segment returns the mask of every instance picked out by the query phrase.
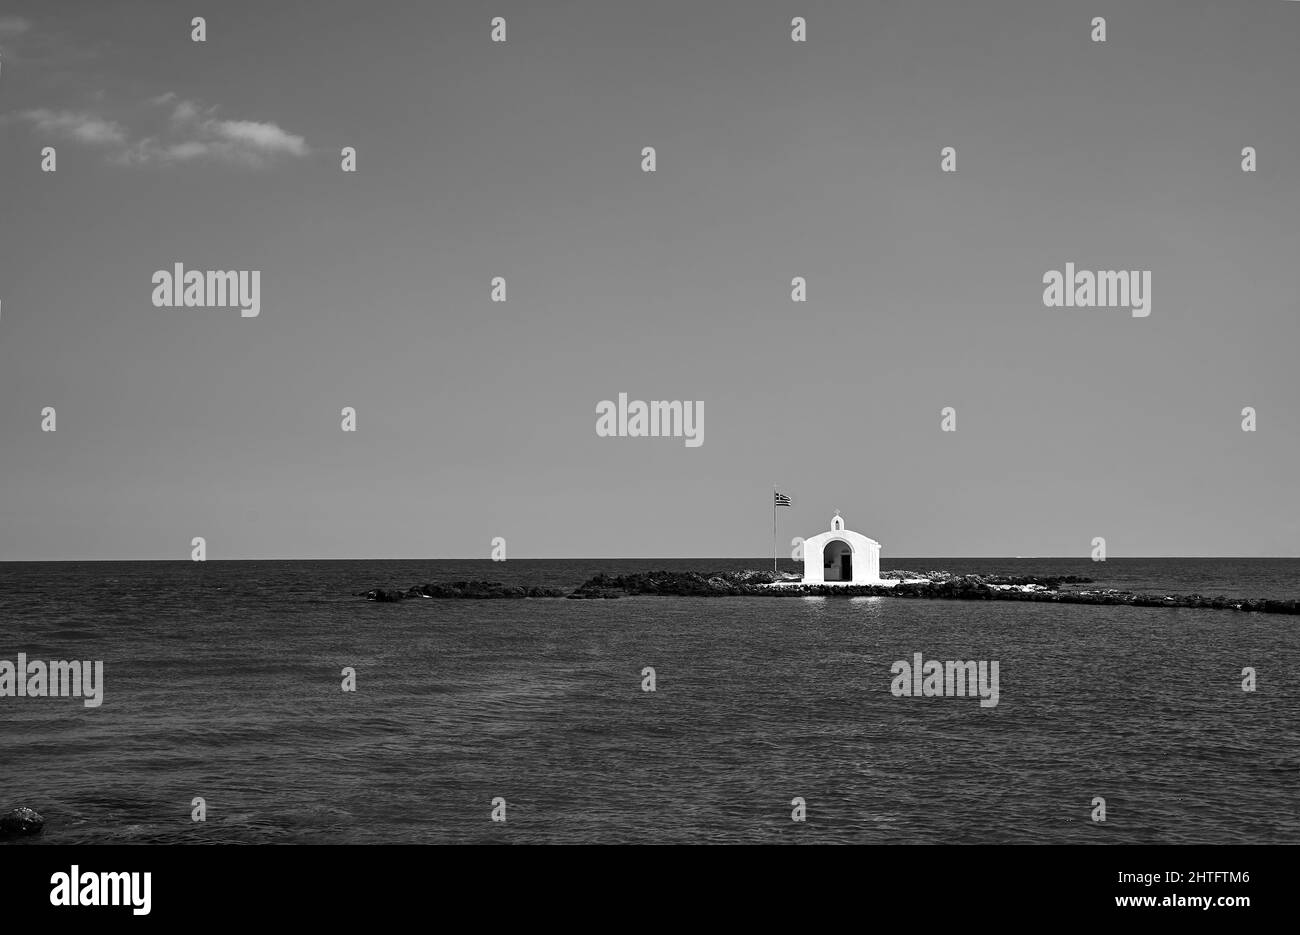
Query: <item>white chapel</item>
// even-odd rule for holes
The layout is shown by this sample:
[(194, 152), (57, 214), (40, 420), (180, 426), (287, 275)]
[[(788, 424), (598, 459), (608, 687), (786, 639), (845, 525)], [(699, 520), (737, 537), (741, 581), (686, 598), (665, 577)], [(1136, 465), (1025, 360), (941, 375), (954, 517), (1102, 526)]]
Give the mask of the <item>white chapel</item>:
[(859, 533), (847, 530), (840, 514), (837, 510), (831, 522), (830, 530), (805, 540), (803, 546), (804, 575), (801, 583), (808, 584), (838, 583), (865, 584), (880, 584), (879, 569), (880, 543)]

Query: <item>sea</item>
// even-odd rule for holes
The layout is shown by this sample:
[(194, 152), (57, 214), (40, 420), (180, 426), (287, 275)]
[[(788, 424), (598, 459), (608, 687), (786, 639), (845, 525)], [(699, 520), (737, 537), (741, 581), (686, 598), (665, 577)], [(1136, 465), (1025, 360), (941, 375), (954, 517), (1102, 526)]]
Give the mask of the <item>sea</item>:
[[(73, 843), (1084, 843), (1300, 843), (1300, 617), (1238, 611), (882, 598), (788, 597), (365, 601), (358, 591), (473, 579), (571, 588), (597, 572), (771, 568), (770, 559), (408, 560), (0, 563), (0, 659), (103, 661), (104, 703), (89, 709), (77, 698), (0, 697), (0, 812), (27, 805), (46, 817), (44, 833), (3, 846)], [(1165, 593), (1300, 598), (1300, 558), (1028, 559), (904, 558), (884, 561), (883, 569), (1093, 577), (1099, 586)], [(999, 662), (999, 699), (894, 696), (892, 665), (918, 653), (925, 659)]]

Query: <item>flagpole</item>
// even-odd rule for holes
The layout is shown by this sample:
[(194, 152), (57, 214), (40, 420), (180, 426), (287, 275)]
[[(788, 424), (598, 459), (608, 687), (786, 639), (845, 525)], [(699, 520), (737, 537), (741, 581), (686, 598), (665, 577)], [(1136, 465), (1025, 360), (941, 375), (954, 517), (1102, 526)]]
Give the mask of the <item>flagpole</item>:
[(777, 565), (777, 531), (776, 508), (776, 495), (777, 489), (775, 483), (773, 486), (772, 508), (773, 514), (773, 544), (774, 566), (774, 575), (778, 574)]

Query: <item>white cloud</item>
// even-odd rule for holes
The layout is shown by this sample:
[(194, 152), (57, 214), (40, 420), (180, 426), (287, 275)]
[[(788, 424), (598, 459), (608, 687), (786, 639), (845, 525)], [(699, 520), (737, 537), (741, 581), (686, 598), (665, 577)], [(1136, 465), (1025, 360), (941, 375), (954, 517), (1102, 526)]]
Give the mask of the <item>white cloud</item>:
[(114, 164), (139, 166), (190, 163), (206, 160), (259, 169), (279, 159), (307, 157), (311, 151), (303, 137), (289, 132), (274, 122), (217, 119), (215, 107), (206, 107), (198, 102), (181, 98), (170, 91), (148, 99), (147, 103), (156, 107), (173, 105), (168, 124), (157, 133), (131, 141), (131, 134), (115, 122), (85, 114), (44, 110), (30, 111), (23, 115), (42, 131), (55, 132), (88, 144), (108, 144), (116, 147), (109, 157)]
[(92, 145), (123, 144), (127, 141), (127, 132), (119, 124), (89, 114), (38, 109), (24, 112), (22, 116), (31, 121), (38, 131), (58, 135)]
[(241, 146), (247, 146), (269, 154), (282, 153), (294, 156), (306, 156), (309, 151), (303, 137), (286, 132), (276, 124), (251, 121), (204, 121), (203, 128), (228, 141)]

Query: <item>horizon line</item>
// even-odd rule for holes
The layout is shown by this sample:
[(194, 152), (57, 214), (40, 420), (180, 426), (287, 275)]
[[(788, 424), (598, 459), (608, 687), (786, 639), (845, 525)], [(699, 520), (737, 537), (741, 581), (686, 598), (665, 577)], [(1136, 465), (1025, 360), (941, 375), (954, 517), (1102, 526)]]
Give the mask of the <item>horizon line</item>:
[[(189, 558), (66, 558), (0, 559), (0, 564), (50, 563), (181, 562), (196, 564), (215, 562), (257, 562), (280, 561), (304, 562), (351, 561), (416, 561), (439, 562), (462, 561), (496, 561), (485, 557), (378, 557), (372, 556), (324, 557), (255, 556), (251, 557), (210, 558), (199, 563)], [(750, 561), (767, 562), (767, 558), (750, 556), (522, 556), (497, 562), (501, 564), (523, 561)], [(1092, 560), (1086, 555), (1042, 555), (1022, 556), (1000, 555), (904, 555), (897, 559), (931, 560), (940, 559), (975, 560), (1052, 560), (1076, 561)], [(1300, 559), (1300, 555), (1191, 554), (1187, 555), (1111, 555), (1095, 564), (1118, 559)], [(802, 563), (800, 559), (781, 558), (781, 562)]]

